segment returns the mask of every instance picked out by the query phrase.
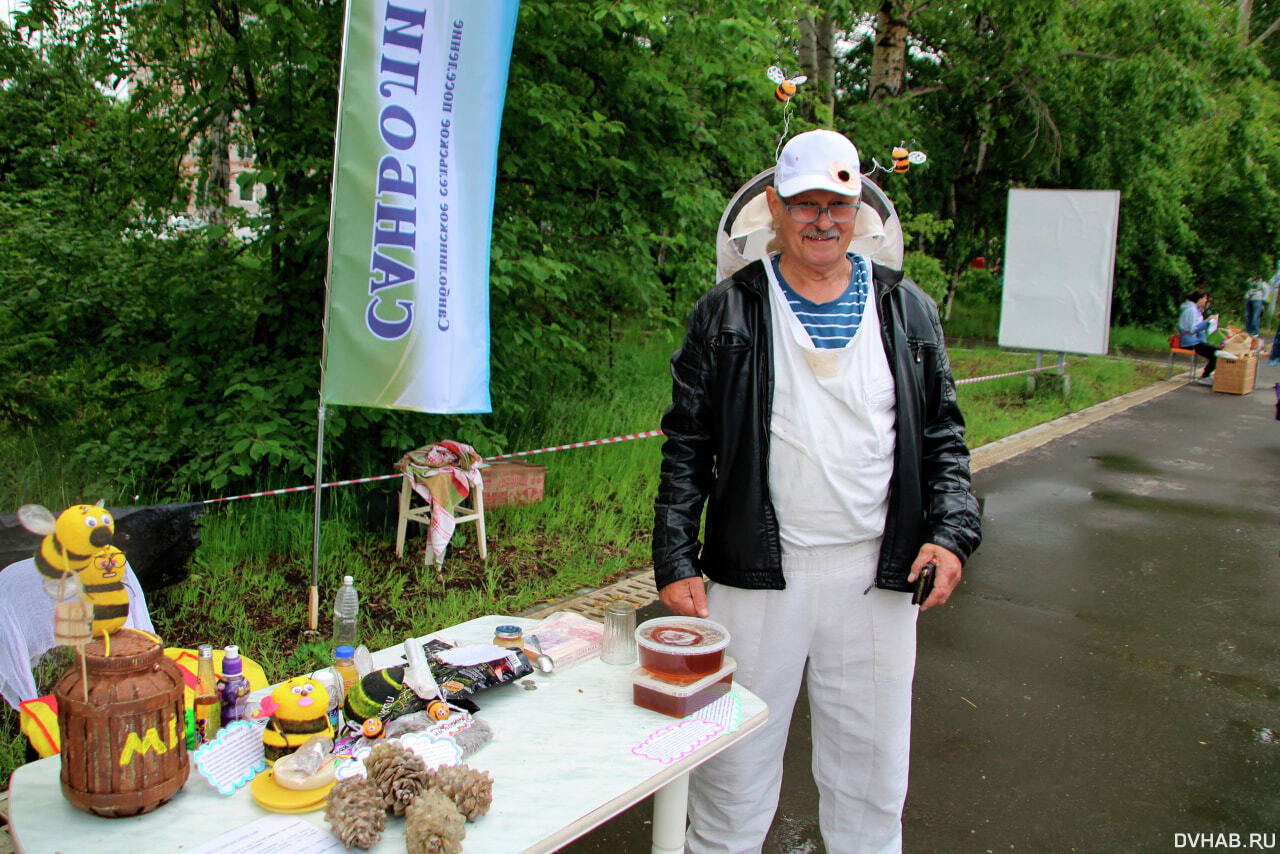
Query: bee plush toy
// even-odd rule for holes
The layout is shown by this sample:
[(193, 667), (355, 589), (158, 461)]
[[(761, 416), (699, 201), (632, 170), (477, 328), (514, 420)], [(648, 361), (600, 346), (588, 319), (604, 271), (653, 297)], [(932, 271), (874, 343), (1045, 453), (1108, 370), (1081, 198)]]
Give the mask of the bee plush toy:
[(56, 599), (64, 598), (60, 587), (68, 573), (78, 573), (87, 567), (95, 554), (116, 541), (113, 519), (100, 501), (95, 505), (75, 505), (66, 509), (55, 519), (50, 511), (39, 505), (23, 505), (18, 512), (20, 522), (28, 531), (45, 536), (34, 555), (36, 565), (44, 580), (46, 591)]
[(263, 733), (264, 754), (267, 761), (272, 762), (295, 751), (311, 738), (318, 735), (333, 737), (334, 731), (328, 720), (329, 694), (322, 684), (308, 677), (295, 677), (276, 687), (263, 701), (255, 717), (269, 716), (269, 722)]
[(19, 508), (18, 515), (22, 526), (33, 533), (44, 535), (34, 553), (34, 562), (46, 592), (57, 604), (55, 610), (56, 637), (77, 638), (76, 646), (82, 646), (79, 633), (69, 628), (85, 609), (92, 608), (92, 635), (103, 639), (104, 653), (110, 655), (110, 634), (123, 627), (128, 615), (129, 597), (124, 585), (125, 555), (113, 544), (125, 538), (115, 532), (114, 521), (100, 500), (96, 505), (72, 505), (55, 518), (50, 511), (39, 505), (25, 505)]

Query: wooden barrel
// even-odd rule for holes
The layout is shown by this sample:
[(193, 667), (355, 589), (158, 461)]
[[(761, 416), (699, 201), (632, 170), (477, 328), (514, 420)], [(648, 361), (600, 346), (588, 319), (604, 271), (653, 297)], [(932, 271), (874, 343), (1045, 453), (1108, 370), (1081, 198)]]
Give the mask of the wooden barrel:
[(80, 661), (76, 660), (55, 686), (61, 741), (61, 784), (64, 795), (74, 806), (103, 817), (128, 817), (152, 811), (172, 798), (185, 782), (189, 773), (185, 733), (184, 681), (179, 668), (166, 657), (157, 642), (129, 629), (111, 635), (110, 656), (106, 656), (101, 638), (85, 647), (89, 699), (85, 702)]

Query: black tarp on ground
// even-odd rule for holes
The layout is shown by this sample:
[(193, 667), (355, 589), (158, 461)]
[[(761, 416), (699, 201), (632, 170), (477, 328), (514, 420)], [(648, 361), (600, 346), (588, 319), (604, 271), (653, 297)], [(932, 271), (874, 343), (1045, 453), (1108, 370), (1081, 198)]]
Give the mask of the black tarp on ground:
[[(144, 592), (183, 581), (188, 575), (187, 561), (200, 544), (199, 521), (205, 511), (205, 505), (198, 503), (176, 504), (107, 508), (115, 520), (116, 532), (128, 535), (128, 541), (121, 546)], [(0, 568), (31, 556), (42, 538), (21, 527), (16, 514), (0, 514)]]

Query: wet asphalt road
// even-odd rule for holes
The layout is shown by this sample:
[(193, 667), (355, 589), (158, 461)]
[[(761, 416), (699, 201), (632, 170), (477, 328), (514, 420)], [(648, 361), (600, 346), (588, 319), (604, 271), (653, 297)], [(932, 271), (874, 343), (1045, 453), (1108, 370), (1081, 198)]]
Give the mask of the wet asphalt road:
[[(1255, 393), (1238, 397), (1188, 385), (974, 474), (974, 487), (984, 505), (984, 539), (950, 605), (922, 614), (915, 691), (911, 786), (904, 819), (907, 854), (946, 852), (1138, 852), (1280, 850), (1280, 429), (1272, 386), (1280, 372), (1262, 362)], [(808, 770), (808, 709), (802, 692), (792, 726), (780, 807), (765, 852), (824, 852), (816, 824), (816, 794)], [(652, 805), (649, 799), (564, 849), (568, 852), (648, 852)]]

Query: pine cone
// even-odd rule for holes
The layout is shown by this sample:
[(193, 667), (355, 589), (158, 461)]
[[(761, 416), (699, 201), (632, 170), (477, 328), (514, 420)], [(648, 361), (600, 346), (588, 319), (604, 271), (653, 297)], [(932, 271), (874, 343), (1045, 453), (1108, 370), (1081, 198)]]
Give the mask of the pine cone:
[(476, 818), (487, 813), (492, 801), (492, 791), (493, 781), (486, 772), (480, 772), (464, 764), (452, 766), (442, 766), (428, 773), (427, 784), (429, 788), (439, 790), (451, 799), (468, 822), (474, 822)]
[(398, 816), (404, 814), (406, 808), (427, 786), (429, 774), (423, 761), (417, 754), (394, 741), (387, 741), (374, 746), (364, 762), (369, 779), (373, 781), (381, 793), (384, 806)]
[(459, 854), (462, 849), (461, 841), (465, 836), (465, 822), (463, 817), (450, 799), (439, 790), (426, 790), (406, 810), (405, 838), (408, 854)]
[(349, 850), (353, 846), (368, 850), (379, 841), (385, 827), (386, 815), (382, 797), (376, 786), (365, 778), (355, 777), (337, 782), (326, 797), (325, 818), (329, 823), (332, 831)]

